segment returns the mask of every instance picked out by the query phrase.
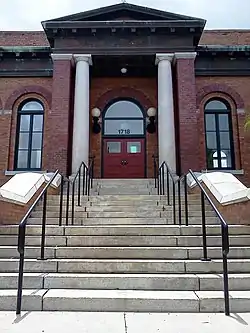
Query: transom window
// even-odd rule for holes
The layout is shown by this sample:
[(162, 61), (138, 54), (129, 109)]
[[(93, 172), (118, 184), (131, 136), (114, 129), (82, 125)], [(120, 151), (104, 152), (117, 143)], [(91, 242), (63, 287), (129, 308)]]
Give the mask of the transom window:
[(143, 113), (139, 106), (135, 103), (127, 100), (121, 100), (112, 104), (107, 110), (105, 114), (104, 121), (104, 135), (119, 136), (125, 136), (144, 135), (145, 130)]
[(44, 112), (44, 108), (40, 101), (35, 100), (31, 100), (25, 102), (21, 104), (18, 110), (17, 125), (17, 135), (15, 159), (15, 170), (41, 170), (42, 150), (43, 134)]
[(232, 128), (231, 110), (227, 102), (219, 99), (215, 99), (208, 102), (205, 107), (205, 120), (206, 138), (207, 160), (207, 169), (234, 169), (233, 141)]

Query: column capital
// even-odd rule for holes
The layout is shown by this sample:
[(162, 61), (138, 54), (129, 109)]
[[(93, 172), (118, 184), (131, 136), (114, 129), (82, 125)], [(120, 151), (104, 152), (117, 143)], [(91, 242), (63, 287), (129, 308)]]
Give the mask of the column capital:
[(74, 54), (73, 56), (76, 63), (83, 61), (87, 62), (90, 65), (92, 65), (92, 58), (91, 54)]
[(53, 53), (52, 52), (51, 57), (54, 60), (52, 61), (59, 60), (71, 60), (69, 61), (73, 60), (73, 55), (71, 54), (61, 54)]
[(174, 54), (174, 60), (181, 59), (195, 59), (197, 55), (197, 52), (178, 52)]
[(174, 57), (174, 53), (165, 53), (167, 54), (163, 53), (165, 54), (156, 54), (156, 59), (155, 64), (158, 65), (159, 63), (160, 62), (164, 60), (171, 62), (172, 62), (172, 61)]

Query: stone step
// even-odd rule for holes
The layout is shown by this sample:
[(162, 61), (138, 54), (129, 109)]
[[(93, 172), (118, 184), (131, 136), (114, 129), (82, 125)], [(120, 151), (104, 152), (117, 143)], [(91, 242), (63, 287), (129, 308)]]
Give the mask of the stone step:
[(93, 183), (96, 184), (132, 184), (140, 184), (144, 183), (147, 184), (151, 183), (153, 184), (155, 180), (153, 179), (155, 178), (141, 178), (123, 179), (104, 179), (106, 178), (99, 179), (95, 178), (94, 180), (93, 178)]
[[(114, 211), (133, 210), (141, 209), (146, 210), (144, 209), (153, 210), (162, 210), (163, 208), (167, 211), (172, 211), (174, 206), (169, 205), (156, 201), (149, 201), (141, 203), (137, 202), (118, 201), (109, 203), (104, 201), (105, 202), (92, 203), (94, 202), (81, 202), (81, 206), (77, 206), (78, 201), (76, 199), (75, 204), (75, 210), (83, 210), (87, 209), (87, 211), (93, 211), (97, 210), (97, 211), (110, 209)], [(47, 207), (48, 210), (59, 210), (60, 208), (59, 202), (55, 202), (51, 201), (53, 202), (48, 202)], [(195, 204), (188, 204), (188, 211), (201, 211), (201, 205)], [(206, 204), (205, 211), (213, 211), (212, 207)], [(38, 210), (43, 208), (42, 204), (37, 206), (37, 210)], [(66, 210), (66, 203), (64, 200), (63, 205), (63, 209)], [(183, 202), (181, 206), (183, 211), (185, 211), (185, 206)], [(70, 211), (72, 208), (71, 201), (68, 207)]]
[[(47, 247), (52, 246), (67, 246), (67, 236), (56, 236), (46, 235), (46, 245)], [(0, 236), (0, 246), (16, 246), (17, 244), (18, 238), (17, 234), (16, 236), (10, 236), (6, 235), (4, 236)], [(25, 245), (28, 246), (40, 246), (41, 242), (41, 236), (37, 236), (31, 235), (33, 236), (26, 236), (25, 241)]]
[[(115, 312), (119, 311), (124, 312), (186, 312), (188, 308), (188, 312), (222, 312), (224, 309), (224, 297), (222, 291), (201, 291), (197, 292), (187, 291), (158, 291), (136, 290), (91, 290), (51, 289), (43, 296), (43, 311), (106, 311)], [(230, 291), (230, 297), (231, 301), (230, 308), (232, 312), (246, 312), (250, 310), (250, 291)]]
[[(157, 217), (154, 218), (150, 217), (138, 217), (130, 218), (126, 217), (122, 218), (114, 218), (116, 217), (110, 218), (105, 217), (99, 218), (83, 218), (75, 217), (73, 225), (83, 226), (86, 225), (129, 225), (169, 225), (173, 225), (173, 219), (169, 217), (170, 218), (162, 217), (163, 218)], [(53, 225), (55, 226), (59, 224), (59, 216), (52, 218), (47, 217), (46, 222), (47, 225)], [(29, 224), (34, 225), (38, 225), (42, 223), (42, 217), (30, 217), (29, 220)], [(189, 225), (201, 225), (201, 217), (189, 217)], [(218, 219), (214, 217), (206, 217), (206, 225), (219, 225)], [(71, 214), (69, 214), (68, 226), (72, 224), (71, 218)], [(182, 225), (185, 225), (185, 215), (182, 218)], [(66, 223), (66, 218), (62, 218), (62, 224), (65, 225)], [(179, 224), (178, 218), (176, 218), (176, 225)]]
[[(151, 206), (102, 206), (92, 206), (88, 207), (82, 206), (75, 206), (73, 211), (79, 215), (79, 213), (98, 213), (100, 214), (103, 213), (124, 213), (123, 215), (127, 214), (136, 213), (140, 214), (141, 213), (145, 213), (152, 214), (162, 212), (164, 212), (161, 214), (168, 217), (172, 215), (173, 211), (173, 206), (163, 206), (159, 205)], [(49, 217), (51, 212), (57, 212), (57, 215), (59, 215), (60, 208), (59, 205), (55, 206), (47, 205), (47, 212)], [(194, 209), (191, 206), (188, 211), (189, 216), (201, 216), (201, 209)], [(207, 208), (205, 211), (206, 216), (215, 216), (215, 212)], [(36, 212), (42, 212), (43, 208), (41, 205), (36, 208)], [(62, 209), (64, 216), (66, 211), (66, 204)], [(181, 212), (185, 216), (185, 208), (183, 207)], [(70, 213), (73, 206), (69, 205), (68, 209)], [(87, 214), (90, 215), (92, 214)]]
[[(127, 236), (129, 235), (121, 236), (114, 235), (98, 236), (88, 236), (84, 235), (70, 236), (52, 236), (46, 235), (46, 246), (66, 246), (70, 247), (79, 246), (89, 247), (87, 246), (115, 247), (120, 246), (125, 247), (136, 246), (134, 247), (152, 246), (163, 247), (168, 246), (181, 247), (185, 246), (190, 247), (194, 246), (195, 247), (204, 245), (202, 236), (166, 236), (168, 235), (160, 236), (151, 236), (139, 235)], [(230, 246), (250, 246), (250, 236), (230, 236)], [(15, 236), (3, 235), (5, 236), (0, 236), (0, 246), (16, 246), (17, 242), (17, 235)], [(26, 246), (40, 246), (41, 242), (41, 236), (26, 236), (25, 242)], [(221, 246), (222, 240), (221, 234), (217, 236), (207, 236), (207, 246)]]
[[(19, 258), (19, 254), (17, 250), (17, 245), (15, 246), (0, 246), (0, 258), (4, 259), (5, 258)], [(33, 246), (26, 246), (25, 249), (25, 258), (38, 258), (40, 257), (40, 253), (41, 251), (39, 247)], [(55, 258), (55, 249), (52, 247), (46, 247), (45, 250), (45, 257), (48, 258)]]
[[(46, 225), (46, 236), (61, 236), (65, 235), (72, 236), (111, 236), (109, 235), (118, 236), (163, 236), (172, 235), (195, 236), (202, 236), (202, 230), (201, 226), (188, 225), (190, 226), (169, 225), (114, 225), (82, 226), (56, 226)], [(240, 225), (229, 225), (229, 235), (250, 235), (250, 226)], [(5, 226), (0, 226), (0, 235), (13, 236), (18, 235), (18, 225), (7, 225)], [(29, 224), (26, 230), (26, 236), (41, 236), (41, 226), (33, 225)], [(218, 225), (208, 225), (206, 229), (207, 231), (207, 235), (221, 235), (221, 227)]]
[[(44, 277), (48, 274), (39, 272), (37, 273), (24, 273), (23, 284), (23, 288), (26, 289), (42, 289), (44, 285)], [(17, 289), (18, 283), (18, 273), (0, 273), (0, 289)]]
[[(27, 311), (41, 311), (42, 309), (43, 297), (47, 291), (48, 290), (40, 289), (24, 289), (23, 291), (22, 304), (22, 310)], [(16, 300), (17, 294), (16, 290), (10, 289), (6, 289), (4, 290), (0, 290), (0, 311), (12, 311), (16, 310)]]
[[(136, 290), (176, 290), (197, 291), (202, 290), (206, 291), (213, 290), (223, 290), (223, 274), (70, 274), (50, 273), (39, 276), (27, 276), (27, 280), (26, 285), (31, 285), (29, 288), (40, 288), (42, 278), (44, 281), (44, 288), (49, 289), (105, 289)], [(229, 274), (229, 290), (249, 290), (250, 278), (250, 274)], [(8, 286), (6, 279), (10, 278), (12, 282), (12, 287), (17, 286), (17, 274), (0, 274), (0, 287)], [(36, 283), (37, 287), (32, 287), (32, 279), (39, 278)]]
[[(52, 211), (47, 211), (46, 216), (48, 218), (59, 217), (59, 210), (58, 212)], [(43, 214), (42, 210), (36, 210), (31, 213), (31, 217), (42, 217), (43, 215)], [(85, 212), (75, 212), (75, 217), (86, 218), (87, 218), (87, 213)], [(66, 212), (65, 214), (65, 211), (63, 215), (65, 216)]]
[[(39, 289), (23, 289), (23, 298), (22, 309), (25, 311), (70, 311), (123, 312), (166, 312), (170, 313), (177, 312), (193, 312), (223, 312), (224, 308), (224, 299), (222, 291), (180, 291), (124, 290), (93, 290), (71, 289)], [(250, 291), (230, 291), (230, 310), (233, 312), (248, 312), (250, 309)], [(0, 290), (0, 311), (14, 311), (16, 307), (16, 290), (7, 289), (5, 290)]]
[[(168, 206), (168, 202), (166, 198), (162, 199), (156, 199), (152, 196), (149, 196), (143, 200), (139, 200), (132, 196), (130, 199), (125, 199), (124, 196), (119, 196), (121, 200), (116, 199), (112, 200), (103, 198), (98, 200), (89, 200), (85, 197), (81, 197), (81, 205), (89, 207), (90, 206), (140, 206), (145, 206), (143, 205), (154, 206), (161, 205)], [(48, 205), (52, 206), (59, 205), (60, 201), (60, 196), (52, 196), (48, 201)], [(193, 199), (189, 199), (188, 202), (189, 207), (197, 206), (200, 208), (201, 207), (200, 200)], [(66, 205), (67, 199), (65, 195), (63, 198), (63, 204)], [(75, 204), (77, 204), (78, 197), (76, 195), (74, 198)], [(181, 202), (183, 207), (185, 202), (183, 196)], [(70, 195), (69, 200), (70, 205), (73, 199)], [(211, 207), (207, 202), (205, 207)], [(170, 204), (172, 205), (173, 202), (171, 197)], [(177, 197), (176, 202), (177, 204)], [(98, 198), (98, 196), (95, 197)]]
[[(84, 235), (106, 235), (110, 235), (117, 236), (115, 235), (126, 236), (141, 235), (148, 236), (152, 235), (156, 236), (173, 235), (189, 235), (198, 236), (202, 235), (202, 230), (201, 226), (196, 226), (192, 225), (188, 226), (168, 225), (169, 226), (157, 225), (120, 225), (112, 226), (106, 225), (106, 226), (101, 225), (97, 226), (65, 226), (65, 235), (77, 236)], [(250, 235), (250, 226), (230, 225), (229, 230), (229, 234), (234, 235)], [(206, 229), (208, 235), (221, 235), (221, 227), (218, 225), (208, 225)], [(38, 231), (42, 229), (38, 227), (32, 227), (34, 228), (38, 228)], [(46, 231), (48, 235), (49, 231)], [(1, 233), (1, 227), (0, 230)]]
[[(45, 257), (48, 258), (90, 259), (157, 259), (155, 258), (164, 259), (197, 259), (202, 258), (203, 254), (202, 247), (158, 247), (154, 246), (146, 247), (137, 247), (133, 246), (125, 247), (114, 247), (94, 247), (90, 246), (86, 247), (63, 247), (59, 246), (54, 248), (50, 247), (45, 247)], [(231, 258), (250, 258), (250, 247), (231, 247), (228, 257)], [(19, 256), (16, 246), (0, 246), (0, 258), (18, 258)], [(40, 247), (27, 246), (25, 250), (25, 258), (39, 258), (40, 254)], [(214, 259), (220, 259), (222, 255), (220, 247), (208, 247), (208, 255)]]
[[(136, 259), (153, 259), (157, 258), (162, 259), (195, 259), (202, 258), (203, 254), (202, 247), (177, 247), (179, 248), (171, 247), (140, 247), (131, 246), (127, 247), (59, 247), (55, 248), (55, 258), (91, 258), (110, 259), (108, 258), (119, 259), (131, 258)], [(234, 247), (230, 249), (228, 257), (231, 258), (250, 258), (250, 247)], [(218, 259), (222, 256), (220, 247), (209, 247), (208, 250), (209, 256), (212, 258)], [(34, 259), (34, 254), (30, 253), (30, 257)], [(52, 254), (48, 250), (48, 255), (50, 258)], [(0, 258), (2, 251), (0, 247)], [(25, 255), (28, 257), (28, 254)]]
[[(150, 213), (152, 212), (159, 211), (163, 211), (166, 207), (157, 205), (153, 206), (143, 206), (145, 205), (139, 206), (107, 206), (101, 205), (103, 206), (98, 205), (100, 206), (74, 206), (74, 211), (77, 212), (144, 212), (146, 211)], [(47, 206), (47, 211), (60, 212), (60, 208), (58, 204), (57, 206), (50, 205)], [(35, 211), (42, 211), (43, 207), (42, 206), (38, 206)], [(67, 211), (66, 210), (66, 205), (64, 205), (63, 208), (63, 212)], [(70, 204), (68, 208), (70, 212), (71, 210), (72, 212), (72, 207)], [(169, 206), (166, 208), (171, 209)]]
[[(24, 265), (24, 271), (28, 273), (33, 273), (37, 272), (42, 273), (53, 273), (57, 272), (62, 273), (96, 273), (111, 274), (126, 273), (130, 274), (134, 273), (141, 274), (167, 274), (172, 273), (180, 274), (184, 273), (203, 274), (207, 273), (214, 274), (218, 274), (223, 273), (222, 259), (213, 260), (206, 262), (199, 260), (169, 260), (163, 259), (153, 260), (145, 259), (143, 260), (133, 259), (57, 259), (39, 260), (26, 258)], [(228, 259), (228, 266), (229, 272), (233, 274), (240, 273), (250, 273), (250, 259)], [(13, 259), (0, 259), (0, 273), (14, 273), (18, 272), (19, 264), (19, 259), (11, 258)]]
[(103, 188), (99, 189), (98, 190), (96, 194), (99, 195), (137, 195), (135, 194), (142, 195), (149, 195), (151, 194), (150, 189), (146, 188), (147, 189), (136, 189), (138, 188), (130, 189), (125, 189), (119, 188), (115, 189), (109, 188), (111, 189), (101, 189)]
[[(55, 236), (59, 236), (64, 235), (65, 231), (65, 228), (63, 227), (47, 225), (46, 228), (46, 234), (48, 235)], [(17, 235), (18, 233), (18, 225), (7, 225), (5, 226), (0, 226), (0, 234), (3, 235)], [(41, 235), (42, 228), (40, 227), (42, 226), (32, 225), (28, 224), (28, 225), (26, 228), (26, 235)]]
[[(140, 195), (136, 194), (138, 195), (95, 195), (87, 197), (88, 196), (82, 196), (82, 200), (85, 201), (96, 203), (105, 202), (112, 202), (123, 201), (132, 202), (137, 201), (135, 202), (150, 201), (156, 201), (167, 202), (167, 197), (165, 194), (164, 196), (158, 195)], [(188, 195), (188, 199), (191, 203), (193, 201), (199, 203), (200, 203), (200, 194), (190, 194), (192, 195)], [(48, 200), (49, 202), (54, 200), (59, 202), (61, 196), (57, 195), (48, 195)], [(64, 200), (68, 199), (67, 198), (66, 193), (63, 197)], [(76, 193), (75, 195), (75, 199), (78, 197)], [(69, 198), (71, 201), (71, 194)], [(184, 195), (182, 195), (182, 200), (184, 197)], [(172, 196), (169, 197), (172, 199)]]

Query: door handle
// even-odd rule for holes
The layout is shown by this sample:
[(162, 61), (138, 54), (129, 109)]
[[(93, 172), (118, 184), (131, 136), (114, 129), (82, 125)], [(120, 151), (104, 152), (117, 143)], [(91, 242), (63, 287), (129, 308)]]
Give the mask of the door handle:
[(125, 165), (129, 164), (128, 163), (125, 159), (124, 164)]

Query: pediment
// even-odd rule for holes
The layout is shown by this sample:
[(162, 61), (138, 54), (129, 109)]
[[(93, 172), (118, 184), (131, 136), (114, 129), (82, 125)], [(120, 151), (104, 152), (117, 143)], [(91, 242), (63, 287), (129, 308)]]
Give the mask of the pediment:
[(150, 8), (131, 4), (127, 3), (121, 3), (119, 4), (113, 5), (100, 8), (75, 14), (54, 19), (46, 21), (43, 23), (54, 21), (52, 22), (58, 21), (63, 22), (67, 21), (74, 22), (89, 21), (87, 22), (96, 21), (110, 21), (123, 20), (130, 21), (128, 20), (139, 21), (175, 21), (205, 21), (198, 18), (186, 16), (168, 12)]

